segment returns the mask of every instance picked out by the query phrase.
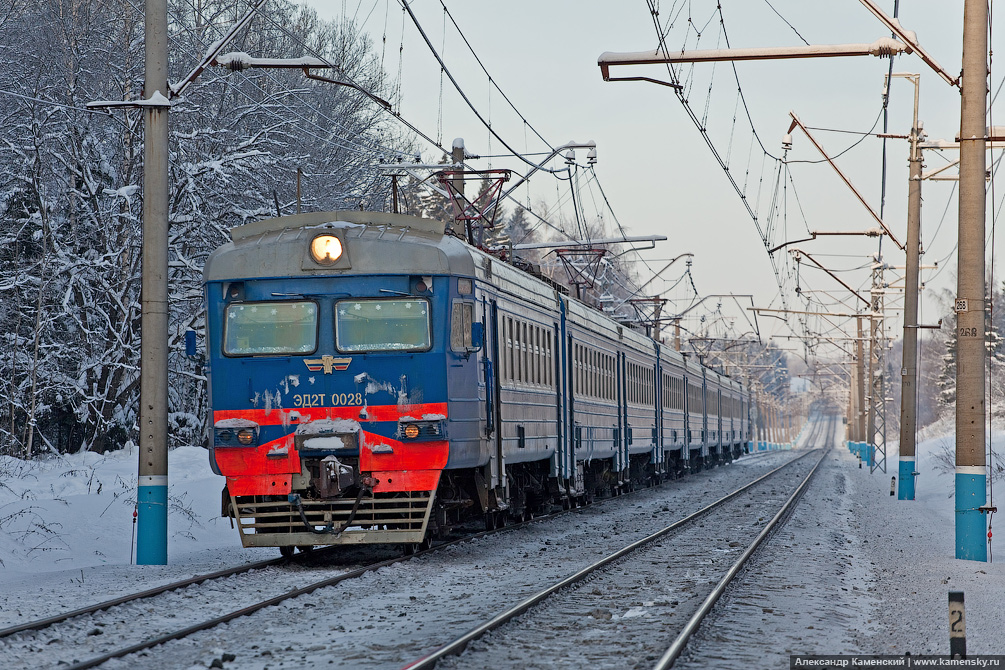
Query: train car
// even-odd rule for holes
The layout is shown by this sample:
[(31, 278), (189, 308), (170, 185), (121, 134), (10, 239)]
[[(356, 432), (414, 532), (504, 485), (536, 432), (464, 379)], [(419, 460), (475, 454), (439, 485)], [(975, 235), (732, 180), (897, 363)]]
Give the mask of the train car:
[(232, 241), (213, 252), (205, 267), (207, 372), (210, 382), (210, 463), (226, 480), (222, 498), (223, 515), (235, 518), (244, 546), (278, 546), (285, 554), (299, 546), (393, 542), (411, 548), (474, 518), (492, 527), (512, 518), (526, 518), (556, 505), (573, 506), (737, 457), (742, 440), (724, 432), (721, 395), (727, 387), (745, 399), (741, 386), (568, 296), (561, 286), (527, 273), (444, 232), (442, 222), (394, 214), (349, 211), (305, 214), (254, 222), (231, 230)]

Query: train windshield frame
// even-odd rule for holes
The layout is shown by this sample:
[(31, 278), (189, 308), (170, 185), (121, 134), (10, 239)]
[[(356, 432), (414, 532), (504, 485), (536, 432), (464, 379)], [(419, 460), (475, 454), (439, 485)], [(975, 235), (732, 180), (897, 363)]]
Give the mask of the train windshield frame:
[(427, 299), (418, 297), (397, 298), (357, 298), (340, 300), (335, 303), (335, 327), (336, 347), (339, 352), (405, 352), (428, 351), (432, 346), (430, 310), (431, 306)]
[(307, 355), (317, 351), (318, 337), (319, 307), (316, 301), (260, 301), (231, 303), (226, 307), (224, 320), (223, 351), (226, 356), (252, 356)]

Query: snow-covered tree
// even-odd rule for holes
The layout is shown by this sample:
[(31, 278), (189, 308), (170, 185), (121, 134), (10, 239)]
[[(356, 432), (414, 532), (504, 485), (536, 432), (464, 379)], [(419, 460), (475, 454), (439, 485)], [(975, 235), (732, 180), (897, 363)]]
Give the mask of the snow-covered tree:
[[(0, 357), (0, 452), (27, 456), (42, 449), (105, 451), (134, 438), (138, 404), (143, 122), (138, 110), (105, 114), (84, 111), (86, 101), (140, 99), (143, 75), (143, 7), (118, 0), (44, 0), (38, 3), (14, 3), (0, 26), (0, 48), (12, 55), (0, 73), (0, 140), (0, 296), (9, 308), (0, 315), (4, 352)], [(302, 175), (302, 210), (358, 208), (381, 200), (388, 188), (376, 168), (378, 154), (411, 149), (389, 125), (381, 108), (355, 89), (305, 79), (300, 71), (252, 70), (241, 74), (209, 69), (175, 102), (170, 115), (170, 430), (173, 443), (202, 443), (206, 396), (200, 372), (181, 356), (185, 329), (203, 327), (201, 272), (207, 253), (227, 239), (227, 228), (255, 219), (283, 213), (295, 212), (298, 168)], [(284, 0), (275, 0), (229, 48), (267, 57), (323, 56), (337, 66), (335, 78), (351, 81), (378, 96), (387, 96), (387, 82), (369, 38), (351, 23), (325, 23), (311, 10)], [(198, 3), (170, 3), (170, 81), (177, 82), (248, 8), (230, 0), (205, 0)]]

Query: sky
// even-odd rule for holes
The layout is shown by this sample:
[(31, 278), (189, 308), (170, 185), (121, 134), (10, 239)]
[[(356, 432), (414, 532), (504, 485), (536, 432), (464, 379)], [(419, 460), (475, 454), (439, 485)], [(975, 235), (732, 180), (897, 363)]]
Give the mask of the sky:
[[(596, 60), (601, 53), (654, 49), (658, 42), (647, 2), (614, 3), (595, 0), (491, 3), (480, 0), (446, 3), (449, 17), (438, 0), (414, 0), (409, 6), (473, 105), (511, 149), (531, 154), (547, 149), (535, 130), (553, 147), (571, 141), (597, 141), (596, 182), (582, 167), (577, 194), (587, 220), (600, 215), (615, 235), (618, 221), (629, 235), (668, 237), (634, 264), (642, 282), (680, 253), (693, 253), (693, 284), (699, 295), (751, 294), (750, 300), (711, 299), (690, 313), (689, 330), (716, 323), (718, 303), (735, 336), (755, 325), (762, 335), (790, 333), (783, 321), (764, 317), (750, 324), (748, 306), (780, 308), (778, 281), (787, 287), (786, 307), (805, 310), (806, 301), (794, 298), (796, 285), (821, 308), (845, 313), (858, 305), (836, 281), (804, 262), (798, 273), (785, 250), (776, 253), (777, 279), (757, 227), (766, 232), (772, 246), (807, 237), (807, 231), (861, 231), (877, 227), (874, 219), (797, 129), (785, 170), (778, 161), (792, 110), (799, 116), (877, 212), (881, 210), (883, 141), (861, 133), (882, 131), (882, 92), (890, 60), (871, 57), (738, 63), (735, 78), (730, 64), (690, 66), (682, 71), (688, 101), (758, 217), (756, 225), (672, 89), (646, 82), (603, 82)], [(662, 25), (675, 16), (666, 38), (670, 49), (726, 47), (721, 24), (732, 47), (785, 46), (871, 42), (890, 33), (858, 0), (814, 4), (796, 0), (725, 0), (720, 18), (711, 0), (656, 3)], [(371, 36), (389, 74), (400, 77), (401, 93), (393, 102), (404, 118), (445, 147), (461, 136), (469, 152), (484, 156), (508, 153), (499, 138), (493, 137), (445, 77), (411, 20), (393, 0), (309, 1), (324, 17), (353, 17)], [(921, 323), (936, 322), (939, 303), (955, 291), (956, 182), (928, 181), (923, 184), (923, 264), (939, 266), (926, 271)], [(899, 2), (900, 21), (950, 74), (960, 73), (963, 2)], [(894, 73), (920, 73), (920, 118), (930, 139), (952, 139), (959, 130), (959, 95), (916, 56), (904, 55), (894, 59)], [(853, 288), (867, 290), (873, 255), (880, 251), (876, 237), (825, 237), (795, 246), (835, 271)], [(887, 139), (887, 177), (883, 219), (902, 243), (906, 237), (907, 141)], [(574, 230), (568, 183), (540, 173), (518, 196), (536, 209), (563, 212), (568, 230)], [(671, 300), (668, 312), (681, 313), (694, 299), (681, 260), (646, 288)], [(895, 79), (890, 90), (888, 133), (907, 135), (912, 123), (914, 88), (906, 79)], [(905, 257), (887, 238), (881, 248), (889, 282), (897, 285)], [(667, 80), (666, 68), (633, 66), (612, 69), (613, 76), (647, 76)], [(523, 162), (501, 157), (470, 161), (475, 168), (528, 169)], [(900, 295), (891, 294), (887, 330), (894, 338), (901, 334)], [(956, 158), (948, 152), (927, 152), (925, 165), (930, 170)], [(454, 21), (502, 93), (491, 84), (455, 28)], [(437, 160), (442, 152), (423, 142), (423, 159)], [(992, 66), (992, 95), (1003, 79)], [(893, 0), (878, 3), (892, 15)], [(1003, 200), (991, 187), (990, 203)], [(585, 167), (584, 150), (576, 158)]]

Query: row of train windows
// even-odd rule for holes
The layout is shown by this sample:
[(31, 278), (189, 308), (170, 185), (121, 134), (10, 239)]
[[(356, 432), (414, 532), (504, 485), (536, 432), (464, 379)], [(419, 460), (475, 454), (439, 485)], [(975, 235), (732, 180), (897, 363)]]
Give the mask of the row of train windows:
[(629, 361), (627, 365), (627, 398), (629, 403), (644, 405), (653, 405), (655, 401), (654, 369), (633, 363)]
[(616, 398), (616, 358), (612, 355), (606, 354), (585, 345), (573, 343), (573, 390), (576, 395), (614, 401)]
[(684, 380), (681, 378), (673, 377), (668, 374), (663, 374), (663, 395), (662, 404), (664, 409), (684, 410), (683, 396)]
[(702, 401), (702, 391), (701, 387), (691, 384), (687, 384), (687, 393), (688, 407), (693, 413), (703, 406)]
[(501, 372), (501, 379), (518, 382), (524, 384), (549, 388), (554, 386), (554, 364), (551, 330), (507, 316), (501, 320), (501, 339), (503, 344)]
[[(554, 388), (554, 366), (552, 333), (547, 329), (507, 316), (500, 321), (503, 346), (500, 378), (534, 386)], [(576, 395), (612, 401), (616, 400), (616, 357), (585, 345), (573, 342), (573, 390)], [(634, 404), (651, 405), (655, 404), (654, 369), (627, 362), (627, 401)], [(663, 404), (665, 408), (683, 410), (685, 383), (683, 379), (664, 375), (664, 397)], [(689, 384), (690, 407), (701, 407), (701, 387)], [(716, 414), (717, 398), (710, 396), (709, 412)], [(732, 399), (724, 399), (725, 404)]]
[[(663, 374), (663, 400), (662, 405), (664, 409), (684, 410), (684, 393), (685, 383), (683, 379)], [(719, 395), (713, 392), (708, 394), (707, 401), (709, 415), (720, 415), (724, 417), (742, 417), (744, 404), (738, 398), (726, 397), (721, 398), (721, 409)], [(687, 385), (691, 407), (700, 407), (701, 388), (695, 385)]]

